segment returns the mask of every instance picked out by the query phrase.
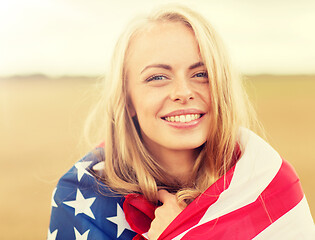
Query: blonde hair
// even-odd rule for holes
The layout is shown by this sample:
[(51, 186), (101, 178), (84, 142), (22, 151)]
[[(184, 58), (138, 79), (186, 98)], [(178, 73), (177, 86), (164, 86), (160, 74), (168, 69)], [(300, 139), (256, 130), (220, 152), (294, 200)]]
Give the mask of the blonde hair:
[[(197, 13), (188, 8), (177, 5), (162, 7), (149, 16), (133, 21), (120, 37), (116, 45), (109, 70), (104, 82), (102, 97), (96, 106), (87, 123), (87, 131), (92, 123), (90, 119), (101, 116), (102, 120), (98, 127), (98, 131), (104, 138), (105, 144), (104, 148), (105, 154), (105, 182), (111, 189), (120, 194), (141, 193), (150, 201), (157, 202), (157, 188), (165, 188), (177, 194), (179, 201), (190, 202), (230, 169), (234, 163), (233, 160), (237, 143), (237, 135), (240, 126), (250, 127), (250, 117), (255, 120), (255, 115), (251, 107), (238, 75), (233, 72), (221, 40), (210, 24)], [(141, 31), (155, 23), (166, 22), (181, 22), (193, 31), (199, 46), (202, 59), (208, 71), (209, 83), (209, 90), (211, 94), (211, 128), (207, 142), (202, 146), (193, 168), (193, 176), (194, 180), (192, 184), (183, 185), (167, 173), (159, 163), (153, 158), (145, 147), (139, 135), (137, 122), (132, 119), (127, 107), (129, 103), (126, 82), (126, 60), (131, 40)]]

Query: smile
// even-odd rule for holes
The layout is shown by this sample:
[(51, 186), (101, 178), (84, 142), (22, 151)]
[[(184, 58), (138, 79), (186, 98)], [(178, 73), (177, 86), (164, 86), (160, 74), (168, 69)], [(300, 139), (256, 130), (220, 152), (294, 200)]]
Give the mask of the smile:
[(201, 114), (187, 114), (185, 115), (179, 115), (167, 117), (163, 117), (162, 119), (169, 122), (174, 122), (187, 123), (198, 119), (203, 115)]

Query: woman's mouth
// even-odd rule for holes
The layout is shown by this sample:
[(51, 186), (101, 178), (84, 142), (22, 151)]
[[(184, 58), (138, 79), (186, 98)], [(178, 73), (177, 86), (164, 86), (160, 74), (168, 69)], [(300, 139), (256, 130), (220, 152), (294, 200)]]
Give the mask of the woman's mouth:
[(170, 112), (161, 117), (161, 118), (168, 126), (179, 129), (191, 129), (196, 127), (202, 122), (204, 118), (203, 117), (206, 113), (203, 111), (199, 109), (194, 108), (191, 108), (187, 109), (181, 109)]
[(170, 116), (162, 117), (162, 119), (168, 122), (186, 123), (196, 120), (202, 117), (203, 114), (182, 114), (184, 115), (180, 115)]

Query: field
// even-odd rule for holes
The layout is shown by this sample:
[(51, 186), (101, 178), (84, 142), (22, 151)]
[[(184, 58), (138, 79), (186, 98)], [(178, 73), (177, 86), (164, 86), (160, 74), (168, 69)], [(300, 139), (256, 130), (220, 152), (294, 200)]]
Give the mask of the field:
[[(85, 117), (96, 98), (92, 91), (94, 79), (76, 78), (48, 79), (40, 77), (28, 79), (18, 79), (0, 80), (0, 183), (0, 224), (1, 228), (0, 239), (22, 239), (26, 240), (45, 239), (49, 223), (51, 194), (59, 178), (80, 158), (90, 149), (80, 143), (81, 132)], [(248, 76), (246, 81), (247, 89), (265, 129), (268, 140), (278, 152), (294, 166), (300, 178), (313, 215), (315, 217), (315, 191), (314, 184), (315, 162), (315, 76), (274, 76), (263, 75), (259, 76)]]

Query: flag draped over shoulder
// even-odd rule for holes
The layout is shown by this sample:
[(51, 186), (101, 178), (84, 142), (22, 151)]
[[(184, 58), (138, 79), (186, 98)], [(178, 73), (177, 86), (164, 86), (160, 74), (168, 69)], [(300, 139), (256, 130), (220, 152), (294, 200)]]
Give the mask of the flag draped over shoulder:
[[(159, 239), (220, 239), (224, 240), (269, 239), (315, 239), (315, 230), (312, 217), (298, 178), (293, 168), (279, 156), (277, 152), (255, 134), (246, 129), (240, 129), (240, 145), (245, 148), (240, 159), (235, 166), (197, 198), (172, 221), (162, 234)], [(61, 178), (53, 194), (51, 220), (47, 239), (143, 239), (148, 238), (146, 234), (154, 217), (154, 211), (156, 207), (144, 199), (143, 195), (131, 194), (124, 197), (115, 195), (103, 184), (94, 177), (93, 168), (99, 161), (91, 152)]]

